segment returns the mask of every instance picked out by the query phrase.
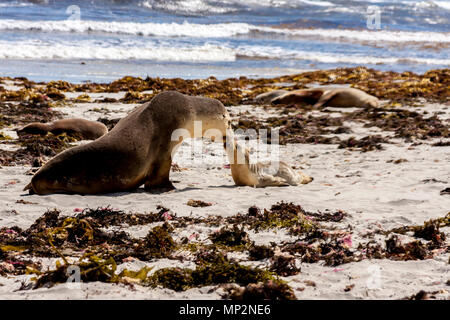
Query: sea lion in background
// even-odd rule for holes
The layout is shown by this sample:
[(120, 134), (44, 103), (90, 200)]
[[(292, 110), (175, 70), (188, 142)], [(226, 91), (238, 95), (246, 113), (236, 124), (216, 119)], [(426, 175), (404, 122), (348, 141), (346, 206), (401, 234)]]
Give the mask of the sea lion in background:
[(361, 90), (353, 88), (333, 87), (318, 87), (316, 88), (304, 89), (292, 91), (281, 95), (271, 100), (271, 104), (314, 104), (313, 107), (318, 108), (325, 105), (327, 106), (343, 108), (350, 107), (379, 107), (379, 102), (378, 98), (368, 94)]
[(136, 108), (126, 117), (120, 120), (114, 128), (105, 135), (90, 143), (68, 149), (54, 157), (36, 172), (31, 181), (24, 189), (39, 194), (64, 193), (94, 194), (133, 190), (144, 184), (147, 190), (156, 188), (166, 190), (174, 188), (169, 179), (172, 160), (172, 150), (182, 142), (172, 140), (172, 134), (177, 129), (184, 128), (194, 137), (194, 121), (202, 121), (202, 135), (209, 129), (219, 130), (222, 137), (226, 135), (226, 129), (230, 127), (230, 117), (222, 103), (214, 99), (202, 97), (189, 96), (173, 91), (167, 91), (158, 94), (150, 101)]
[(302, 184), (306, 184), (312, 181), (314, 179), (300, 171), (296, 171), (283, 161), (272, 162), (268, 161), (264, 162), (250, 163), (250, 154), (248, 148), (239, 145), (234, 138), (227, 140), (224, 144), (230, 160), (230, 166), (232, 173), (232, 177), (236, 185), (241, 186), (263, 187), (272, 186), (286, 186), (291, 185), (296, 186)]
[(274, 91), (269, 91), (258, 95), (252, 100), (251, 101), (252, 103), (263, 104), (270, 104), (272, 100), (278, 97), (290, 92), (291, 91), (283, 90), (272, 90)]
[(379, 100), (375, 97), (368, 94), (358, 89), (353, 88), (333, 87), (326, 87), (321, 87), (291, 91), (283, 90), (275, 90), (263, 93), (255, 97), (252, 102), (260, 104), (266, 104), (270, 103), (275, 104), (293, 104), (314, 105), (315, 108), (324, 105), (335, 107), (379, 107)]
[(56, 135), (64, 133), (70, 133), (79, 134), (83, 139), (94, 140), (104, 135), (108, 132), (108, 128), (102, 123), (97, 121), (92, 121), (84, 119), (63, 119), (48, 123), (37, 123), (37, 122), (29, 124), (22, 128), (16, 131), (19, 135), (26, 134), (36, 134), (45, 135), (49, 132)]

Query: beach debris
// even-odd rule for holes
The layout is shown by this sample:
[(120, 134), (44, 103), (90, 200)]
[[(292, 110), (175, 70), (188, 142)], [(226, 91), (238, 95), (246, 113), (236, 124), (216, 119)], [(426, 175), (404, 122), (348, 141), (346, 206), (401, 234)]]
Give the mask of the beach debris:
[(355, 137), (351, 137), (348, 139), (340, 142), (338, 148), (341, 149), (345, 148), (350, 149), (358, 149), (362, 151), (362, 152), (366, 152), (376, 150), (383, 150), (381, 143), (389, 143), (389, 140), (379, 135), (374, 136), (367, 136), (360, 139), (356, 139)]
[(348, 292), (352, 290), (355, 286), (355, 284), (349, 284), (351, 285), (347, 285), (344, 289), (345, 292)]
[(28, 165), (36, 167), (40, 166), (44, 163), (45, 159), (52, 157), (64, 150), (73, 146), (72, 143), (78, 140), (72, 136), (65, 133), (58, 135), (49, 134), (45, 136), (33, 135), (21, 135), (16, 143), (22, 147), (14, 151), (4, 150), (0, 150), (0, 165), (8, 166), (19, 165)]
[(225, 256), (217, 251), (207, 252), (200, 252), (197, 260), (197, 265), (195, 269), (169, 268), (158, 269), (148, 280), (148, 284), (153, 287), (160, 286), (177, 291), (183, 291), (191, 288), (212, 285), (216, 285), (228, 283), (235, 283), (241, 285), (247, 285), (251, 283), (256, 283), (271, 280), (276, 280), (277, 278), (272, 272), (265, 270), (244, 265), (231, 261)]
[(251, 260), (261, 260), (273, 257), (275, 253), (273, 248), (269, 246), (265, 245), (253, 245), (255, 244), (251, 245), (248, 251), (249, 251), (249, 256)]
[[(234, 291), (228, 291), (227, 299), (239, 299), (245, 296), (286, 298), (291, 296), (289, 286), (285, 286), (278, 277), (287, 277), (298, 274), (301, 270), (297, 263), (321, 263), (326, 266), (334, 267), (335, 272), (345, 270), (337, 266), (366, 259), (414, 260), (429, 259), (448, 251), (445, 233), (439, 229), (450, 225), (450, 213), (443, 217), (428, 220), (421, 225), (405, 226), (388, 230), (378, 230), (374, 232), (386, 238), (374, 238), (365, 243), (361, 241), (355, 243), (353, 230), (341, 224), (347, 214), (341, 210), (329, 210), (322, 212), (312, 213), (293, 203), (280, 202), (271, 206), (269, 210), (251, 206), (246, 213), (227, 217), (215, 216), (203, 217), (179, 216), (162, 206), (158, 206), (155, 213), (127, 213), (121, 210), (108, 207), (78, 209), (73, 216), (62, 216), (58, 209), (48, 210), (26, 230), (16, 227), (0, 227), (0, 275), (36, 274), (32, 285), (23, 285), (21, 290), (44, 287), (66, 282), (69, 276), (68, 271), (69, 265), (80, 268), (82, 282), (97, 281), (154, 287), (162, 287), (178, 291), (205, 286), (231, 284)], [(151, 268), (146, 267), (132, 271), (126, 269), (118, 273), (116, 261), (152, 261), (162, 258), (182, 261), (187, 260), (195, 263), (195, 268), (174, 267), (160, 269), (150, 275)], [(267, 245), (257, 245), (249, 239), (246, 229), (259, 230), (285, 229), (297, 238), (292, 241), (284, 241)], [(221, 226), (218, 231), (210, 233), (208, 238), (211, 242), (199, 240), (195, 242), (177, 240), (171, 236), (179, 230), (188, 228), (193, 224), (203, 224), (209, 227)], [(248, 266), (227, 257), (230, 252), (248, 252), (249, 260), (268, 260), (265, 268)], [(133, 225), (146, 225), (156, 223), (143, 238), (134, 238), (119, 229)], [(60, 259), (55, 268), (44, 271), (39, 262), (40, 257), (52, 257)], [(398, 234), (416, 238), (415, 240), (402, 242)], [(348, 292), (354, 287), (347, 286)]]
[(274, 256), (270, 259), (270, 265), (269, 270), (274, 272), (279, 275), (285, 277), (295, 275), (299, 273), (300, 273), (301, 269), (297, 266), (296, 258), (292, 255), (284, 253), (285, 254), (278, 254)]
[(212, 233), (209, 238), (213, 243), (217, 244), (221, 244), (229, 246), (235, 246), (244, 245), (249, 243), (249, 237), (247, 233), (243, 228), (239, 228), (235, 223), (231, 228), (226, 226), (217, 231)]
[(295, 300), (297, 299), (293, 291), (284, 281), (278, 280), (268, 280), (268, 281), (256, 283), (251, 283), (244, 287), (227, 287), (225, 288), (227, 292), (223, 297), (224, 299), (237, 300)]
[(201, 200), (197, 200), (189, 199), (187, 203), (185, 203), (189, 206), (196, 207), (205, 207), (210, 206), (213, 204), (210, 202), (206, 202)]

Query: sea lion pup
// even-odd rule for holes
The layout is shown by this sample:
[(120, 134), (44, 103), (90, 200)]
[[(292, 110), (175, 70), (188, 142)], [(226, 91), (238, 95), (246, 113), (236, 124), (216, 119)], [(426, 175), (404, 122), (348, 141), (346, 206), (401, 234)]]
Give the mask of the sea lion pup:
[(292, 91), (274, 98), (271, 101), (272, 104), (314, 104), (313, 107), (317, 108), (326, 105), (326, 106), (343, 108), (350, 107), (379, 107), (379, 102), (378, 98), (368, 94), (361, 90), (353, 88), (333, 87), (317, 87), (319, 88), (304, 89)]
[(49, 132), (56, 135), (63, 133), (70, 133), (79, 134), (83, 139), (94, 140), (104, 135), (108, 132), (108, 128), (102, 123), (97, 121), (92, 121), (84, 119), (65, 119), (59, 120), (49, 123), (37, 123), (37, 122), (29, 124), (22, 128), (17, 131), (18, 135), (29, 134), (36, 134), (45, 135)]
[(272, 162), (268, 161), (264, 162), (250, 163), (250, 154), (248, 149), (239, 145), (234, 138), (227, 140), (224, 144), (229, 158), (232, 177), (236, 185), (241, 186), (263, 187), (272, 186), (286, 186), (291, 185), (296, 186), (302, 184), (306, 184), (312, 181), (314, 179), (300, 171), (296, 171), (283, 161)]
[(146, 190), (155, 189), (169, 190), (174, 188), (169, 179), (173, 149), (180, 144), (182, 139), (173, 142), (172, 135), (175, 130), (185, 130), (188, 135), (195, 136), (194, 121), (202, 121), (202, 127), (201, 136), (210, 129), (214, 129), (221, 138), (226, 135), (226, 130), (229, 126), (230, 118), (223, 104), (217, 100), (203, 97), (188, 96), (174, 91), (166, 91), (157, 95), (150, 101), (136, 108), (126, 117), (120, 120), (112, 130), (105, 135), (92, 142), (66, 150), (56, 156), (39, 169), (25, 189), (38, 194), (63, 193), (94, 194), (133, 190), (144, 184)]

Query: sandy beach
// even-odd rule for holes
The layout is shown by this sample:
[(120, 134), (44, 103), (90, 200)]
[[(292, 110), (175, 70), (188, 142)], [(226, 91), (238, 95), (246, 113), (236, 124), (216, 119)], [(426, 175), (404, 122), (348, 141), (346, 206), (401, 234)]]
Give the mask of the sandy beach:
[[(306, 76), (302, 74), (285, 79), (275, 79), (239, 89), (248, 96), (236, 101), (230, 91), (218, 91), (216, 95), (226, 106), (236, 128), (256, 127), (255, 123), (274, 128), (279, 126), (272, 119), (309, 119), (302, 132), (282, 135), (279, 158), (314, 178), (311, 183), (299, 186), (256, 188), (235, 186), (220, 144), (204, 140), (201, 161), (192, 161), (184, 155), (189, 154), (193, 141), (184, 141), (178, 158), (173, 159), (171, 179), (177, 190), (158, 194), (146, 192), (142, 187), (136, 191), (99, 195), (31, 195), (21, 190), (30, 182), (34, 155), (14, 160), (14, 152), (24, 147), (15, 130), (34, 119), (18, 116), (16, 123), (2, 122), (0, 147), (2, 163), (0, 169), (0, 252), (5, 256), (0, 263), (0, 299), (221, 299), (246, 288), (247, 283), (189, 285), (178, 291), (161, 281), (155, 284), (129, 275), (113, 281), (97, 279), (82, 282), (77, 288), (60, 280), (37, 281), (57, 268), (56, 262), (63, 263), (60, 252), (74, 265), (82, 254), (92, 249), (100, 256), (97, 245), (72, 243), (70, 249), (63, 247), (71, 241), (67, 238), (57, 254), (49, 243), (42, 243), (46, 256), (39, 255), (35, 249), (13, 247), (10, 240), (28, 228), (49, 210), (58, 209), (60, 217), (75, 217), (87, 209), (107, 208), (129, 214), (162, 213), (158, 222), (100, 224), (99, 229), (115, 234), (123, 231), (132, 239), (144, 239), (157, 226), (172, 225), (169, 233), (175, 245), (170, 252), (141, 259), (104, 252), (103, 258), (116, 257), (116, 276), (124, 269), (136, 271), (148, 266), (146, 279), (166, 268), (193, 270), (199, 267), (197, 253), (202, 250), (217, 250), (232, 263), (261, 270), (269, 270), (273, 279), (283, 280), (296, 299), (400, 299), (413, 297), (422, 290), (429, 299), (450, 299), (450, 241), (449, 209), (450, 153), (449, 138), (450, 104), (433, 93), (427, 98), (411, 99), (401, 90), (397, 99), (378, 93), (385, 114), (410, 114), (406, 119), (415, 135), (407, 137), (396, 129), (392, 130), (359, 114), (360, 108), (322, 108), (318, 110), (288, 106), (254, 105), (250, 98), (260, 92), (278, 88), (290, 89)], [(0, 91), (2, 108), (21, 108), (23, 102), (30, 103), (45, 95), (38, 110), (50, 110), (49, 117), (117, 120), (124, 117), (140, 103), (150, 99), (157, 91), (133, 87), (127, 91), (112, 92), (107, 88), (91, 87), (82, 92), (73, 87), (46, 83), (30, 83), (22, 79), (2, 78)], [(254, 228), (250, 215), (254, 207), (276, 213), (275, 204), (296, 204), (295, 223), (287, 226), (280, 217), (278, 226)], [(241, 239), (235, 243), (217, 242), (214, 235), (233, 225), (239, 227)], [(437, 223), (437, 230), (433, 229), (431, 238), (411, 229), (403, 232), (395, 228), (422, 226), (432, 218)], [(425, 123), (432, 116), (440, 134), (431, 134), (419, 137), (419, 120)], [(311, 223), (323, 236), (313, 236), (302, 231), (295, 233), (296, 223)], [(308, 128), (314, 128), (314, 139), (321, 138), (319, 142), (294, 143), (292, 136), (313, 136)], [(271, 254), (255, 259), (250, 252), (256, 246), (270, 248)], [(360, 146), (349, 143), (351, 136), (357, 141), (374, 135), (382, 139)], [(298, 242), (318, 254), (314, 260), (304, 251), (291, 249)], [(188, 206), (189, 200), (201, 200), (204, 207)], [(52, 157), (51, 153), (37, 157), (44, 163)], [(368, 244), (380, 245), (370, 256)], [(13, 96), (25, 90), (34, 90), (34, 94)], [(90, 141), (68, 141), (70, 147)], [(361, 79), (355, 79), (351, 86), (363, 86)], [(235, 222), (239, 213), (244, 222)], [(323, 248), (334, 243), (331, 251)], [(131, 81), (122, 86), (128, 89)], [(349, 130), (332, 131), (344, 127)], [(340, 119), (336, 125), (331, 119)], [(80, 95), (86, 100), (80, 103)], [(314, 122), (321, 117), (326, 120)]]

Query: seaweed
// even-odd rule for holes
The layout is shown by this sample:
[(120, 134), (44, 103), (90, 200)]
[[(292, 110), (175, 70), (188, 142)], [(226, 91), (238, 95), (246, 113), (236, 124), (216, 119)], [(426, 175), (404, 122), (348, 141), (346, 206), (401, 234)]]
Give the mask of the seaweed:
[(210, 240), (215, 244), (220, 244), (228, 246), (235, 246), (244, 245), (249, 243), (249, 237), (247, 233), (243, 228), (239, 228), (236, 224), (232, 228), (224, 227), (217, 231), (213, 233), (209, 236)]
[(295, 257), (290, 255), (284, 255), (276, 255), (275, 256), (271, 258), (271, 264), (269, 268), (269, 270), (275, 272), (275, 273), (284, 277), (290, 276), (298, 274), (301, 270), (301, 269), (297, 267)]
[(195, 200), (191, 199), (186, 203), (188, 206), (197, 207), (204, 207), (211, 206), (212, 204), (212, 203), (201, 201), (203, 200)]
[(282, 201), (271, 206), (270, 210), (264, 209), (262, 213), (258, 207), (250, 207), (246, 216), (239, 215), (227, 218), (227, 222), (232, 223), (244, 223), (251, 229), (257, 231), (266, 229), (281, 228), (288, 228), (291, 234), (298, 234), (312, 232), (317, 227), (313, 221), (306, 219), (305, 214), (306, 212), (299, 206), (292, 203), (286, 203)]
[(117, 123), (121, 120), (120, 118), (112, 119), (102, 118), (98, 118), (97, 121), (102, 123), (106, 125), (108, 129), (108, 131), (111, 131)]
[(254, 283), (249, 284), (242, 288), (229, 288), (227, 293), (223, 296), (224, 299), (237, 300), (269, 300), (273, 301), (288, 300), (295, 300), (297, 299), (292, 289), (284, 281), (278, 280), (269, 280), (264, 282)]
[(160, 286), (178, 291), (183, 291), (192, 288), (197, 287), (230, 283), (236, 283), (242, 285), (277, 279), (272, 272), (265, 270), (241, 265), (238, 263), (231, 261), (224, 255), (217, 251), (202, 251), (198, 254), (196, 259), (197, 265), (195, 269), (179, 268), (165, 268), (157, 270), (154, 274), (147, 279), (147, 284), (153, 287)]
[(379, 134), (374, 136), (367, 136), (360, 139), (359, 140), (354, 137), (351, 137), (348, 139), (340, 142), (338, 148), (341, 149), (345, 148), (350, 149), (358, 149), (362, 151), (362, 152), (366, 152), (376, 150), (383, 150), (381, 143), (389, 143), (389, 140), (380, 136)]
[(143, 214), (139, 213), (126, 213), (121, 210), (117, 210), (113, 209), (109, 206), (105, 207), (99, 207), (95, 209), (87, 208), (77, 215), (78, 218), (90, 218), (97, 223), (103, 226), (117, 225), (121, 225), (126, 224), (130, 226), (137, 225), (143, 225), (156, 222), (161, 222), (166, 220), (163, 214), (168, 211), (164, 208), (159, 211), (160, 212), (154, 213)]
[(16, 143), (23, 147), (14, 151), (0, 150), (0, 165), (8, 166), (19, 165), (41, 166), (44, 161), (42, 158), (48, 158), (52, 157), (66, 149), (72, 147), (71, 143), (80, 139), (65, 133), (63, 134), (57, 135), (49, 134), (45, 136), (33, 135), (20, 135), (19, 139)]
[(249, 256), (251, 260), (262, 260), (268, 258), (270, 258), (274, 256), (274, 249), (268, 246), (262, 245), (261, 246), (252, 244), (254, 245), (251, 245), (248, 251), (249, 252)]
[(65, 283), (70, 282), (71, 271), (76, 269), (69, 270), (70, 267), (76, 267), (79, 273), (81, 283), (82, 282), (94, 282), (96, 281), (108, 283), (117, 283), (144, 282), (147, 278), (147, 273), (152, 269), (148, 267), (144, 267), (137, 271), (130, 271), (125, 269), (119, 274), (116, 273), (117, 265), (113, 258), (103, 259), (90, 253), (88, 253), (79, 258), (76, 264), (61, 263), (57, 261), (55, 269), (46, 271), (39, 276), (31, 287), (32, 289), (36, 289), (44, 287), (51, 287), (58, 283)]
[(157, 226), (150, 230), (144, 240), (136, 249), (136, 256), (142, 260), (148, 260), (150, 256), (152, 258), (157, 257), (155, 258), (167, 257), (175, 250), (177, 246), (170, 233), (174, 229), (167, 223), (165, 223), (161, 226)]
[(35, 122), (47, 123), (62, 118), (62, 113), (55, 111), (51, 108), (53, 106), (47, 101), (35, 103), (33, 102), (21, 101), (20, 103), (0, 102), (0, 128), (10, 126), (12, 125), (19, 126)]

